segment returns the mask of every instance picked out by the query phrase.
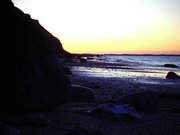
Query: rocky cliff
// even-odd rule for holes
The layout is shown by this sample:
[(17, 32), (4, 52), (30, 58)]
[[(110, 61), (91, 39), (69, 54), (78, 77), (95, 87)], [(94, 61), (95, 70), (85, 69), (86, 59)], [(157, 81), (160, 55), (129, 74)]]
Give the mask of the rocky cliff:
[(20, 10), (14, 6), (11, 0), (0, 0), (0, 14), (1, 22), (0, 20), (1, 34), (0, 38), (1, 40), (1, 52), (6, 55), (3, 55), (3, 62), (2, 64), (3, 68), (3, 72), (1, 77), (3, 78), (3, 85), (0, 90), (0, 110), (5, 111), (11, 110), (26, 111), (31, 111), (46, 110), (51, 109), (65, 102), (66, 99), (69, 92), (70, 82), (64, 74), (58, 64), (56, 60), (57, 54), (61, 56), (69, 56), (70, 54), (63, 49), (61, 44), (59, 40), (52, 35), (37, 22), (39, 21), (31, 19), (29, 15), (25, 14)]

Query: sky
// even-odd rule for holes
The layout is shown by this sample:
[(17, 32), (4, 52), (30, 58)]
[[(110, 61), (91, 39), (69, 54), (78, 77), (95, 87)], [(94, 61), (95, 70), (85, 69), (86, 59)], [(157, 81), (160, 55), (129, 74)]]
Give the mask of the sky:
[(33, 19), (39, 20), (40, 24), (60, 40), (63, 45), (64, 49), (72, 53), (105, 53), (128, 54), (180, 54), (180, 0), (12, 0), (15, 6), (19, 8), (24, 12), (30, 14)]

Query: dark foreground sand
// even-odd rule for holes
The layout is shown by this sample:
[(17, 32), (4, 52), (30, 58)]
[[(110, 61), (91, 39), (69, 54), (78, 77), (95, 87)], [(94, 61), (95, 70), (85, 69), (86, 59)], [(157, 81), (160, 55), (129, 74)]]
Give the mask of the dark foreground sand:
[[(171, 84), (165, 80), (164, 83), (161, 79), (161, 83), (142, 83), (142, 81), (136, 81), (130, 78), (112, 78), (92, 76), (81, 75), (76, 74), (71, 77), (72, 83), (89, 87), (93, 89), (95, 93), (96, 99), (95, 103), (67, 103), (62, 106), (51, 112), (29, 113), (23, 113), (23, 116), (26, 115), (30, 116), (39, 115), (43, 117), (32, 122), (25, 122), (24, 117), (20, 120), (20, 116), (22, 114), (12, 113), (11, 116), (14, 115), (9, 125), (13, 126), (20, 131), (24, 135), (83, 135), (100, 135), (104, 133), (106, 135), (179, 135), (180, 131), (180, 82), (172, 80)], [(125, 120), (120, 120), (104, 118), (100, 118), (89, 116), (87, 112), (94, 107), (100, 103), (105, 102), (109, 102), (118, 100), (121, 96), (129, 93), (143, 91), (147, 90), (152, 90), (160, 93), (160, 104), (158, 112), (138, 112), (143, 116), (144, 121), (131, 120), (123, 121)], [(154, 82), (154, 80), (151, 81)]]

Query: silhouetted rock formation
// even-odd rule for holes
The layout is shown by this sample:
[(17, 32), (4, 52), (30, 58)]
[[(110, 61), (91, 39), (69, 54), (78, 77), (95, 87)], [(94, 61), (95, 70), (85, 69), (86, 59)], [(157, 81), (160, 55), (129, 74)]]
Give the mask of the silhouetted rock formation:
[[(40, 25), (38, 20), (32, 20), (32, 21), (36, 27), (41, 33), (49, 44), (50, 46), (50, 48), (53, 53), (54, 54), (56, 55), (54, 56), (67, 57), (72, 57), (72, 55), (68, 52), (64, 50), (60, 41), (45, 29)], [(30, 16), (29, 17), (30, 19)]]
[(166, 76), (166, 79), (180, 79), (180, 76), (173, 72), (168, 72)]
[(0, 110), (5, 111), (31, 111), (48, 110), (60, 105), (65, 102), (69, 93), (69, 89), (71, 85), (69, 80), (64, 74), (58, 66), (56, 58), (56, 53), (58, 53), (62, 56), (69, 55), (69, 53), (64, 50), (59, 40), (53, 36), (42, 27), (37, 21), (30, 18), (30, 16), (25, 14), (20, 10), (14, 6), (11, 0), (0, 0), (0, 9), (1, 27), (4, 27), (1, 30), (1, 46), (4, 47), (3, 52), (6, 54), (3, 58), (5, 62), (2, 64), (4, 68), (2, 77), (6, 86), (4, 89), (1, 85), (0, 96)]

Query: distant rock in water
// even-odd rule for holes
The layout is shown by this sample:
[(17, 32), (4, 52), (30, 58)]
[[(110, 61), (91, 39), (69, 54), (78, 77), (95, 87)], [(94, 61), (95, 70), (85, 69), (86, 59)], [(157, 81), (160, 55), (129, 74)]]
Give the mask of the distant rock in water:
[(164, 67), (174, 68), (178, 68), (178, 66), (174, 64), (164, 64)]
[(80, 58), (80, 62), (82, 63), (86, 63), (87, 61), (88, 60), (84, 58)]
[(55, 57), (59, 55), (66, 58), (70, 54), (63, 49), (61, 44), (59, 40), (42, 27), (37, 20), (30, 19), (30, 16), (25, 14), (20, 10), (14, 6), (11, 0), (0, 0), (0, 9), (1, 27), (4, 27), (1, 30), (1, 41), (3, 49), (4, 54), (6, 54), (3, 58), (4, 63), (2, 63), (4, 69), (2, 76), (4, 82), (2, 84), (6, 86), (6, 87), (1, 86), (0, 97), (0, 111), (32, 111), (49, 110), (54, 108), (64, 103), (66, 100), (69, 93), (71, 84), (69, 80), (62, 71), (62, 68), (65, 72), (64, 67), (60, 68)]
[(166, 76), (166, 79), (180, 79), (180, 76), (173, 72), (168, 72)]

